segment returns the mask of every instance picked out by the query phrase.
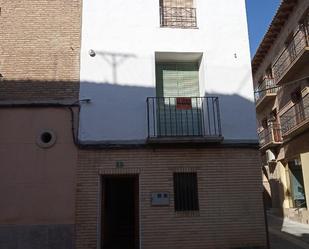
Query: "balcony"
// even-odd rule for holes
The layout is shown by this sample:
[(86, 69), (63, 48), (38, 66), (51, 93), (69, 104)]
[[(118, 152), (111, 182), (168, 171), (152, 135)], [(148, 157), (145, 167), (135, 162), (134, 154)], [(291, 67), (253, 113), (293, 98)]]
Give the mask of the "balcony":
[(219, 103), (218, 97), (148, 97), (147, 102), (148, 138), (148, 142), (159, 143), (173, 143), (212, 142), (219, 142), (223, 140), (221, 129), (221, 125)]
[(261, 131), (259, 134), (260, 149), (263, 150), (270, 149), (268, 148), (274, 147), (281, 144), (282, 143), (282, 139), (280, 126), (281, 125), (272, 123), (273, 124), (270, 124), (268, 128)]
[(197, 28), (196, 13), (196, 9), (194, 8), (180, 7), (160, 7), (160, 21), (161, 27), (180, 28)]
[(293, 75), (304, 65), (309, 64), (309, 19), (308, 17), (307, 20), (301, 24), (300, 24), (298, 29), (294, 35), (290, 38), (288, 44), (287, 42), (285, 49), (281, 53), (273, 65), (274, 79), (275, 77), (276, 84), (282, 84), (286, 82), (291, 80)]
[(277, 92), (279, 89), (280, 88), (276, 86), (275, 83), (274, 79), (269, 78), (265, 78), (261, 84), (258, 87), (255, 92), (255, 99), (256, 107), (257, 111), (262, 110), (270, 101), (275, 99), (277, 94)]
[(280, 116), (282, 131), (283, 138), (289, 138), (298, 134), (304, 131), (309, 128), (309, 92), (307, 87), (303, 92), (301, 101), (295, 104), (287, 110)]

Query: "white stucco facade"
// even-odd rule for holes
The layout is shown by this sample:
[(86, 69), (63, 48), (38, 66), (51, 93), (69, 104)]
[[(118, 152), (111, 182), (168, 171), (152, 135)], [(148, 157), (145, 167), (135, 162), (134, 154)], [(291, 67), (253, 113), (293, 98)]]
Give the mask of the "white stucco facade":
[[(202, 55), (199, 72), (200, 96), (204, 96), (208, 94), (219, 96), (220, 102), (223, 137), (227, 140), (256, 140), (255, 111), (253, 97), (252, 80), (246, 15), (245, 0), (196, 0), (197, 22), (197, 29), (160, 28), (159, 0), (92, 0), (83, 2), (81, 64), (80, 80), (81, 78), (80, 99), (91, 98), (90, 103), (81, 103), (79, 139), (83, 142), (134, 141), (146, 140), (147, 130), (146, 97), (156, 97), (156, 76), (155, 71), (156, 53), (177, 53), (184, 60), (197, 53)], [(88, 54), (90, 50), (95, 51), (96, 56), (92, 57)], [(167, 54), (167, 58), (175, 59), (172, 54)]]

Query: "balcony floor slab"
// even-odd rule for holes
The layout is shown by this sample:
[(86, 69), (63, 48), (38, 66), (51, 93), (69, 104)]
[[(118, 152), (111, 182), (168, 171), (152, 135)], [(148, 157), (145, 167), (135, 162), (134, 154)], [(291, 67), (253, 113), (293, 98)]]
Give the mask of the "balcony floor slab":
[(196, 136), (189, 136), (187, 137), (152, 137), (147, 139), (147, 143), (152, 144), (192, 144), (197, 143), (195, 144), (204, 143), (220, 143), (225, 139), (221, 136), (204, 136), (200, 137)]

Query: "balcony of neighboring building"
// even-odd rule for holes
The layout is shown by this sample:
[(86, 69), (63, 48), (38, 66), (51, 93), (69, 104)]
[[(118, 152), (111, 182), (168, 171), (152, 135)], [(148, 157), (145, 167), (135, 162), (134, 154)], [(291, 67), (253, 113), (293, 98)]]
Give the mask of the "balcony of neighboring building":
[(219, 97), (149, 97), (147, 100), (148, 142), (162, 143), (177, 142), (187, 143), (185, 142), (219, 142), (223, 139), (222, 135), (221, 126), (219, 101)]
[(266, 150), (268, 149), (279, 145), (282, 144), (282, 140), (281, 131), (280, 125), (277, 123), (271, 123), (269, 124), (258, 133), (259, 137), (260, 149), (262, 150)]
[(306, 65), (308, 65), (309, 61), (309, 18), (308, 13), (305, 19), (301, 22), (299, 24), (297, 29), (294, 33), (289, 36), (285, 44), (285, 47), (276, 60), (273, 65), (272, 69), (274, 74), (274, 78), (277, 84), (283, 84), (287, 82), (292, 80), (294, 75), (299, 71)]
[(186, 28), (188, 29), (193, 28), (197, 28), (197, 24), (196, 9), (194, 6), (194, 1), (192, 0), (161, 0), (160, 3), (160, 23), (161, 27), (178, 28)]
[(270, 78), (265, 78), (256, 89), (255, 92), (255, 96), (256, 110), (258, 111), (263, 110), (266, 105), (276, 98), (279, 88), (280, 87), (276, 86), (274, 79)]
[(293, 93), (292, 99), (286, 109), (280, 117), (283, 137), (285, 139), (291, 138), (303, 132), (309, 128), (309, 87), (306, 87), (301, 91)]

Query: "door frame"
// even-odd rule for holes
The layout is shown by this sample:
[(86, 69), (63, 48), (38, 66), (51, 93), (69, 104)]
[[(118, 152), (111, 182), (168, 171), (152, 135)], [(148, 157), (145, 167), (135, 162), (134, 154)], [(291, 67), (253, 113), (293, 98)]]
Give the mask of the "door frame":
[(299, 157), (296, 157), (288, 161), (288, 168), (289, 178), (290, 184), (291, 198), (293, 204), (293, 208), (297, 208), (296, 202), (294, 194), (295, 189), (294, 180), (293, 178), (296, 178), (294, 174), (293, 175), (293, 170), (295, 170), (295, 169), (301, 172), (302, 188), (303, 186), (304, 194), (304, 202), (307, 207), (306, 192), (304, 182), (305, 182), (304, 180), (303, 171), (302, 167), (303, 167), (302, 163), (298, 164), (300, 165), (294, 165), (290, 166), (290, 163), (294, 160), (298, 160), (301, 162), (301, 161)]
[(137, 217), (138, 219), (135, 225), (137, 226), (137, 235), (138, 237), (136, 241), (137, 241), (138, 247), (140, 249), (142, 248), (141, 231), (141, 202), (140, 179), (140, 175), (137, 173), (124, 173), (122, 174), (100, 174), (99, 177), (98, 185), (99, 189), (97, 199), (98, 197), (98, 202), (97, 235), (97, 249), (102, 249), (103, 243), (103, 238), (102, 234), (103, 230), (103, 218), (104, 220), (103, 211), (104, 199), (103, 190), (104, 178), (134, 178), (136, 182), (135, 182), (138, 192), (139, 193), (135, 196), (137, 197), (137, 202), (138, 202), (136, 206), (137, 210), (135, 208), (135, 212), (139, 212), (138, 213)]

